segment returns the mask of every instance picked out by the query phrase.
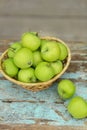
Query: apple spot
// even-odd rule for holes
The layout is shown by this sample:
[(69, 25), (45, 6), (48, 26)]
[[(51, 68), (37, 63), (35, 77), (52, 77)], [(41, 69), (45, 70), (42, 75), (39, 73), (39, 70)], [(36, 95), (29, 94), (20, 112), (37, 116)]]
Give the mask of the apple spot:
[(49, 62), (46, 66), (47, 66), (48, 68), (52, 66), (51, 65)]
[(63, 90), (61, 90), (62, 94), (61, 92), (62, 96), (64, 96), (66, 92)]
[(29, 60), (28, 65), (31, 66), (32, 64), (31, 60), (30, 62)]
[(34, 83), (35, 81), (36, 83), (36, 79), (32, 77), (30, 77), (29, 80), (30, 81)]
[(15, 49), (11, 47), (10, 46), (10, 50), (14, 51)]

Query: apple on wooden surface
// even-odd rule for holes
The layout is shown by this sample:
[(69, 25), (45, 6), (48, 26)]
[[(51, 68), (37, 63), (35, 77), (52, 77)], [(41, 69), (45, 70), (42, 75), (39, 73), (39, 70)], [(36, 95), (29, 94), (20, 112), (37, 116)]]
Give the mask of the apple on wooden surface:
[(67, 79), (65, 79), (61, 80), (58, 84), (58, 92), (59, 96), (63, 99), (67, 99), (71, 98), (74, 94), (76, 90), (76, 88), (74, 84), (71, 80)]
[(79, 119), (87, 117), (87, 104), (86, 100), (79, 96), (75, 96), (77, 97), (72, 98), (69, 103), (67, 107), (68, 108), (68, 112), (75, 118)]

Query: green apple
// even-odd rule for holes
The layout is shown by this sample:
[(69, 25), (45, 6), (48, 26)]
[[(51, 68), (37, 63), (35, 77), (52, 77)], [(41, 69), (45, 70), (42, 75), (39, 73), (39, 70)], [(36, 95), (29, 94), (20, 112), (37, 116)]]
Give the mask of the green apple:
[(69, 103), (67, 107), (68, 107), (68, 112), (75, 118), (79, 119), (87, 117), (87, 103), (82, 97), (78, 96), (77, 96), (73, 98), (72, 98)]
[(58, 85), (58, 92), (59, 96), (63, 99), (68, 99), (72, 97), (74, 95), (76, 88), (74, 84), (71, 80), (65, 79), (63, 80), (61, 80)]
[(8, 57), (13, 58), (16, 52), (21, 48), (22, 48), (22, 46), (19, 42), (15, 42), (11, 45), (10, 46), (8, 50)]
[(50, 40), (45, 39), (41, 39), (41, 46), (42, 46), (48, 42), (50, 42)]
[(27, 68), (31, 66), (32, 66), (33, 62), (33, 54), (31, 50), (27, 48), (21, 48), (20, 50), (16, 52), (14, 58), (14, 62), (16, 65), (17, 66), (22, 69)]
[(63, 70), (63, 63), (59, 60), (52, 62), (51, 65), (53, 67), (55, 74), (55, 75), (59, 73)]
[(33, 60), (33, 65), (35, 68), (38, 64), (39, 63), (42, 61), (43, 61), (39, 50), (33, 52), (33, 56), (34, 62)]
[(35, 81), (37, 80), (35, 76), (35, 72), (33, 68), (29, 67), (31, 68), (23, 69), (21, 69), (18, 74), (18, 80), (22, 82), (31, 83), (37, 82)]
[(68, 53), (68, 51), (65, 45), (61, 43), (58, 43), (61, 51), (59, 58), (59, 60), (63, 60), (67, 57)]
[(11, 77), (15, 77), (16, 76), (18, 72), (18, 68), (14, 63), (12, 58), (7, 58), (3, 63), (2, 65), (3, 69), (7, 75), (9, 75)]
[(60, 49), (57, 43), (58, 42), (52, 41), (48, 42), (47, 43), (42, 45), (41, 50), (41, 55), (44, 60), (49, 62), (56, 61), (58, 58), (59, 60), (60, 50)]
[(29, 48), (29, 49), (33, 51), (37, 50), (40, 46), (41, 42), (40, 38), (34, 34), (28, 32), (26, 33), (22, 36), (22, 43), (23, 47)]
[(51, 79), (54, 75), (54, 71), (50, 64), (51, 63), (45, 62), (41, 62), (36, 66), (35, 70), (35, 74), (38, 80), (39, 79), (41, 81), (47, 81)]

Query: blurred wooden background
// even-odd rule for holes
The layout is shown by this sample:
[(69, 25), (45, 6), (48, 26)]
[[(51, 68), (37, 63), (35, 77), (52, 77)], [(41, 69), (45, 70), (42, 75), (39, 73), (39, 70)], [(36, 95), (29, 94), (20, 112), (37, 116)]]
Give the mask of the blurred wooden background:
[(0, 0), (0, 39), (20, 39), (22, 33), (26, 32), (27, 31), (37, 31), (43, 36), (49, 35), (51, 36), (55, 36), (67, 41), (81, 41), (86, 42), (87, 40), (87, 0)]

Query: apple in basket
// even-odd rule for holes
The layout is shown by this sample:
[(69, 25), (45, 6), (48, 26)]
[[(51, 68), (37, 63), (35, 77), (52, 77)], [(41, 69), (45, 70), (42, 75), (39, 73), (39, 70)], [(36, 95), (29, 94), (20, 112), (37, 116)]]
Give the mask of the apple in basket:
[(3, 55), (1, 59), (1, 65), (3, 72), (4, 73), (10, 77), (17, 81), (17, 82), (21, 82), (18, 84), (27, 83), (34, 83), (35, 86), (35, 83), (41, 83), (40, 85), (44, 83), (42, 82), (46, 82), (46, 83), (51, 81), (51, 83), (58, 79), (65, 71), (67, 68), (70, 62), (70, 58), (71, 59), (69, 52), (70, 53), (69, 49), (65, 43), (58, 39), (51, 37), (47, 37), (41, 38), (37, 33), (33, 32), (26, 32), (21, 36), (20, 41), (14, 42), (9, 47), (5, 53)]

